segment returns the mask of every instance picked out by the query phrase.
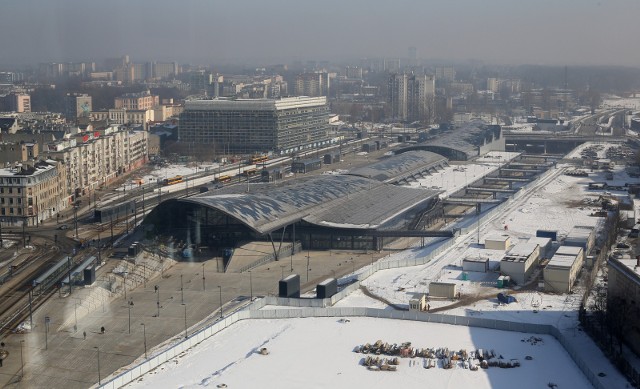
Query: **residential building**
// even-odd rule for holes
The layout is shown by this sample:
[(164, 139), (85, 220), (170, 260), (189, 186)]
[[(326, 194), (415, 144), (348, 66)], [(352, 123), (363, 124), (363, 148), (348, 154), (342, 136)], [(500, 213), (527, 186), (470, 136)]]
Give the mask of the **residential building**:
[(397, 120), (410, 122), (419, 121), (425, 123), (430, 123), (434, 115), (435, 84), (433, 76), (409, 74), (392, 74), (389, 80), (389, 100), (391, 111), (391, 116)]
[(132, 131), (113, 125), (95, 131), (79, 133), (70, 138), (47, 144), (45, 149), (41, 153), (51, 159), (63, 161), (66, 169), (65, 193), (69, 202), (73, 202), (78, 197), (107, 184), (121, 174), (127, 172), (140, 166), (146, 162), (148, 154), (147, 147), (148, 133), (144, 131)]
[(4, 104), (0, 104), (5, 107), (3, 108), (7, 111), (19, 113), (27, 113), (31, 112), (31, 106), (30, 95), (25, 93), (19, 92), (13, 92), (3, 97)]
[(449, 66), (447, 67), (436, 67), (435, 72), (435, 79), (437, 83), (445, 83), (443, 84), (454, 82), (456, 77), (456, 73), (455, 68)]
[(307, 96), (312, 97), (329, 96), (330, 90), (330, 78), (328, 73), (324, 72), (314, 72), (312, 73), (304, 73), (296, 75), (295, 84), (295, 94), (298, 96)]
[(231, 100), (223, 99), (186, 101), (184, 111), (180, 116), (178, 137), (179, 142), (210, 145), (216, 150), (224, 154), (236, 153), (274, 152), (283, 154), (317, 147), (329, 143), (329, 109), (326, 97), (294, 97), (277, 99), (243, 99)]
[(133, 124), (134, 125), (141, 125), (146, 129), (149, 122), (155, 121), (155, 109), (152, 108), (140, 110), (131, 110), (124, 108), (117, 108), (104, 111), (94, 111), (89, 114), (92, 121), (105, 121), (110, 124), (127, 125)]
[(624, 337), (627, 343), (636, 353), (640, 353), (640, 311), (636, 308), (640, 302), (640, 259), (620, 258), (611, 257), (607, 262), (607, 274), (608, 278), (607, 285), (607, 292), (608, 304), (616, 304), (616, 308), (607, 308), (619, 315), (624, 315), (625, 325), (629, 327), (624, 332)]
[(0, 162), (5, 163), (11, 163), (32, 160), (36, 159), (39, 154), (39, 148), (37, 143), (25, 142), (0, 142)]
[(46, 160), (48, 161), (27, 161), (0, 169), (0, 224), (5, 225), (25, 225), (32, 226), (37, 225), (44, 220), (53, 216), (68, 206), (64, 194), (64, 188), (63, 184), (66, 180), (66, 170), (60, 162)]
[(89, 117), (90, 113), (92, 110), (92, 97), (87, 94), (72, 93), (68, 93), (65, 98), (65, 115), (68, 120), (74, 122), (80, 117)]
[(153, 95), (148, 91), (137, 93), (129, 93), (115, 98), (114, 105), (116, 109), (123, 108), (129, 110), (143, 110), (152, 109), (159, 104), (159, 96)]

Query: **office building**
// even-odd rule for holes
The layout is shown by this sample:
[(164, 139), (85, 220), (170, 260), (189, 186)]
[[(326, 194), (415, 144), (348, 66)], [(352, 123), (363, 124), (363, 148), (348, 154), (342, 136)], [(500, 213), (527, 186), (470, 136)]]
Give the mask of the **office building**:
[(180, 116), (178, 137), (180, 142), (211, 145), (217, 152), (225, 154), (238, 153), (272, 152), (283, 154), (318, 147), (329, 143), (329, 109), (326, 97), (296, 97), (277, 99), (247, 99), (229, 100), (223, 99), (186, 101), (184, 111)]

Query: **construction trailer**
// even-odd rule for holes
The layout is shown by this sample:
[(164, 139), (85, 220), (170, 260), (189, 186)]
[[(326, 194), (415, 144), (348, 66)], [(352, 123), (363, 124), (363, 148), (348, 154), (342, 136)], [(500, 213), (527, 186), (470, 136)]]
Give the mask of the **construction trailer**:
[(502, 274), (510, 276), (511, 280), (520, 285), (525, 284), (527, 280), (532, 274), (539, 262), (540, 252), (540, 248), (538, 244), (534, 243), (519, 243), (512, 247), (500, 262), (500, 271)]
[(582, 262), (579, 255), (565, 255), (556, 253), (550, 260), (543, 272), (544, 282), (544, 289), (546, 292), (565, 293), (571, 292), (573, 285), (582, 266)]
[(564, 240), (563, 245), (567, 246), (571, 246), (582, 247), (587, 253), (591, 251), (595, 243), (595, 229), (591, 227), (587, 226), (575, 226), (569, 233)]
[(558, 234), (558, 230), (537, 230), (536, 233), (536, 237), (546, 237), (552, 239), (552, 241), (557, 241)]
[(465, 258), (463, 261), (463, 271), (466, 272), (485, 272), (485, 273), (489, 271), (489, 258)]
[(509, 235), (503, 234), (505, 235), (490, 235), (485, 238), (485, 249), (500, 250), (504, 251), (508, 250), (511, 245), (511, 241)]
[(540, 248), (540, 258), (548, 258), (551, 254), (551, 252), (553, 248), (552, 242), (553, 242), (551, 238), (545, 237), (532, 237), (526, 242), (531, 243), (537, 244)]
[(441, 282), (431, 282), (429, 285), (429, 296), (437, 298), (447, 298), (452, 299), (457, 297), (458, 293), (457, 288), (457, 284), (453, 283)]

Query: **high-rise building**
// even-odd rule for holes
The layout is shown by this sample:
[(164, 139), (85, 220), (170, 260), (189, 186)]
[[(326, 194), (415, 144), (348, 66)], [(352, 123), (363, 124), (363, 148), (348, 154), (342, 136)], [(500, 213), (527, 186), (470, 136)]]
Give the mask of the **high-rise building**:
[(311, 73), (304, 73), (296, 75), (295, 86), (295, 94), (298, 96), (307, 96), (312, 97), (329, 96), (330, 82), (329, 74), (325, 72), (315, 72)]
[(345, 70), (345, 74), (346, 78), (351, 79), (362, 79), (363, 77), (363, 71), (361, 67), (355, 66), (347, 66)]
[(87, 94), (72, 93), (68, 93), (65, 98), (65, 115), (68, 121), (76, 121), (77, 118), (82, 117), (89, 117), (89, 115), (92, 110), (92, 97)]
[(181, 143), (208, 144), (222, 154), (239, 153), (272, 152), (282, 154), (313, 148), (328, 144), (330, 140), (328, 135), (329, 123), (329, 109), (326, 97), (292, 97), (277, 99), (245, 99), (229, 100), (225, 99), (205, 100), (192, 100), (186, 102), (184, 112), (180, 114), (178, 138)]
[(179, 74), (179, 65), (175, 62), (166, 63), (158, 62), (154, 62), (153, 65), (153, 77), (156, 79), (172, 79)]
[(5, 98), (6, 105), (9, 111), (20, 113), (26, 113), (31, 112), (31, 106), (30, 95), (25, 93), (17, 92), (13, 92), (8, 95)]
[(434, 77), (426, 75), (402, 74), (392, 74), (389, 80), (389, 101), (391, 108), (391, 116), (397, 120), (413, 122), (418, 121), (426, 123), (430, 123), (433, 119), (434, 111), (435, 87)]
[(437, 83), (443, 82), (444, 83), (450, 83), (455, 81), (456, 76), (456, 72), (454, 68), (450, 66), (446, 66), (448, 67), (436, 67), (435, 72), (435, 78)]

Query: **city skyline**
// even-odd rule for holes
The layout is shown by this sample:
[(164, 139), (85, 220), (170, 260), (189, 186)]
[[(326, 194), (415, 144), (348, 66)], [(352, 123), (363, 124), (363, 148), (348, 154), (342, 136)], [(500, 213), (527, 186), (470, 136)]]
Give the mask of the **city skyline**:
[(137, 59), (178, 60), (182, 62), (209, 63), (253, 62), (278, 63), (299, 59), (336, 60), (353, 60), (363, 57), (407, 57), (408, 47), (416, 47), (417, 58), (462, 61), (473, 59), (496, 64), (587, 65), (611, 65), (638, 66), (640, 55), (633, 50), (634, 38), (640, 32), (634, 19), (640, 9), (640, 4), (629, 0), (552, 2), (547, 0), (526, 3), (495, 0), (489, 3), (463, 0), (454, 3), (405, 1), (391, 3), (356, 0), (344, 4), (333, 0), (323, 2), (322, 7), (313, 7), (311, 3), (276, 0), (265, 2), (249, 0), (234, 2), (170, 2), (165, 0), (132, 3), (121, 0), (99, 3), (64, 0), (54, 2), (28, 1), (8, 1), (0, 18), (0, 43), (3, 48), (2, 65), (32, 64), (37, 62), (95, 60), (128, 54)]

